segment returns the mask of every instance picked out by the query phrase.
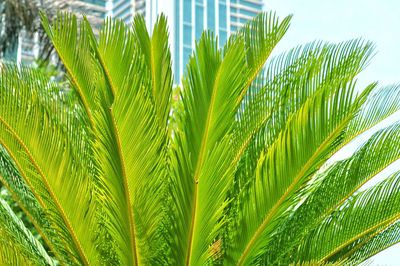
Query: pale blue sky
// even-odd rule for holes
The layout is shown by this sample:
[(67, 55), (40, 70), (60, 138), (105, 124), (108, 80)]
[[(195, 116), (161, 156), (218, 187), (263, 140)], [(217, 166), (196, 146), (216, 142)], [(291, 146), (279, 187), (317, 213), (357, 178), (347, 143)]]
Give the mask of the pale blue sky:
[(361, 76), (363, 82), (378, 80), (383, 84), (400, 82), (400, 0), (265, 0), (265, 8), (275, 10), (281, 17), (290, 14), (294, 15), (291, 26), (287, 34), (280, 44), (277, 50), (285, 50), (298, 44), (309, 42), (317, 39), (335, 42), (362, 37), (364, 39), (373, 41), (376, 45), (376, 54), (370, 65)]
[[(332, 42), (337, 42), (360, 37), (374, 42), (376, 46), (376, 54), (368, 67), (360, 76), (360, 84), (364, 85), (376, 80), (382, 85), (400, 83), (400, 0), (265, 0), (265, 9), (270, 10), (275, 10), (280, 17), (290, 14), (294, 15), (290, 29), (273, 54), (278, 54), (299, 44), (303, 44), (315, 40), (324, 40)], [(400, 265), (400, 244), (393, 247), (374, 256), (371, 265), (388, 265), (393, 266)]]

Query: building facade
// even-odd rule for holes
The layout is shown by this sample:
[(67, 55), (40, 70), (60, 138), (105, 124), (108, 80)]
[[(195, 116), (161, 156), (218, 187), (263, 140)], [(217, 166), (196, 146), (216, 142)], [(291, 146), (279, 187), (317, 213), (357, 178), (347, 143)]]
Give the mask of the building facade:
[(144, 16), (146, 23), (147, 28), (151, 31), (152, 28), (156, 21), (158, 14), (162, 12), (165, 13), (169, 8), (163, 9), (163, 3), (169, 2), (172, 0), (113, 0), (109, 8), (111, 12), (107, 13), (111, 16), (122, 20), (127, 24), (131, 24), (135, 15), (138, 14)]
[(84, 14), (87, 18), (91, 24), (96, 35), (108, 13), (107, 6), (107, 0), (56, 0), (55, 3), (58, 2), (59, 8), (57, 9), (62, 10), (69, 11), (78, 15)]
[[(93, 27), (95, 34), (97, 34), (104, 19), (108, 15), (123, 20), (126, 24), (131, 24), (135, 15), (140, 14), (144, 16), (147, 27), (151, 33), (157, 18), (158, 14), (163, 13), (167, 16), (169, 26), (171, 51), (173, 64), (173, 70), (176, 83), (180, 83), (180, 79), (185, 71), (185, 67), (192, 52), (195, 47), (195, 43), (200, 37), (203, 31), (208, 29), (214, 32), (218, 37), (219, 45), (223, 46), (231, 33), (234, 32), (249, 20), (263, 10), (263, 0), (46, 0), (57, 10), (63, 10), (86, 15)], [(22, 35), (16, 52), (17, 62), (31, 63), (37, 55), (35, 52), (36, 41), (30, 37)]]
[(203, 30), (210, 30), (216, 34), (218, 38), (219, 46), (222, 47), (228, 39), (229, 35), (255, 16), (263, 10), (263, 0), (174, 0), (174, 7), (173, 22), (174, 34), (172, 42), (173, 46), (173, 63), (175, 82), (180, 84), (180, 79), (185, 71), (186, 65), (191, 54), (195, 47), (195, 43), (201, 36)]
[(263, 8), (263, 1), (261, 0), (230, 0), (230, 28), (231, 32), (235, 31), (239, 28), (243, 26), (246, 22), (250, 20), (260, 12)]
[(218, 37), (220, 47), (225, 43), (231, 33), (234, 32), (249, 20), (263, 10), (263, 0), (113, 0), (110, 14), (112, 17), (121, 19), (130, 25), (135, 14), (142, 14), (145, 18), (147, 26), (150, 32), (156, 20), (157, 14), (162, 12), (167, 16), (169, 24), (171, 52), (173, 61), (173, 70), (176, 83), (180, 83), (180, 78), (183, 74), (189, 58), (195, 46), (195, 42), (199, 39), (203, 31), (207, 29), (213, 31)]

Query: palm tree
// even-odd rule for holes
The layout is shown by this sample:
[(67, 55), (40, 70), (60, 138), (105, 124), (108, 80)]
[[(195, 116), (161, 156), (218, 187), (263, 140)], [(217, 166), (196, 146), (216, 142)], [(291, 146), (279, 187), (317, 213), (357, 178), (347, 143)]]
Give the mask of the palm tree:
[(216, 37), (210, 32), (203, 33), (187, 66), (178, 97), (172, 97), (173, 82), (166, 19), (160, 15), (150, 37), (142, 17), (136, 17), (131, 28), (119, 21), (107, 20), (97, 41), (86, 19), (79, 23), (74, 15), (60, 15), (51, 26), (43, 15), (42, 22), (68, 73), (70, 86), (62, 89), (33, 69), (3, 66), (0, 82), (0, 116), (1, 180), (27, 215), (46, 244), (40, 244), (4, 201), (0, 201), (0, 259), (1, 263), (83, 265), (219, 265), (356, 264), (400, 241), (400, 172), (396, 172), (381, 182), (362, 190), (363, 185), (400, 157), (400, 124), (394, 123), (376, 131), (348, 158), (337, 161), (331, 159), (334, 154), (357, 137), (400, 109), (400, 86), (378, 87), (375, 82), (361, 90), (356, 89), (356, 77), (369, 61), (373, 48), (372, 43), (356, 40), (335, 44), (317, 42), (298, 47), (276, 58), (268, 59), (271, 52), (290, 26), (290, 17), (279, 20), (274, 13), (262, 13), (230, 38), (223, 48), (218, 49)]
[(41, 11), (46, 13), (50, 18), (54, 18), (59, 8), (54, 1), (42, 0), (3, 0), (0, 4), (0, 59), (16, 51), (19, 39), (21, 37), (34, 40), (34, 33), (37, 33), (39, 45), (38, 62), (42, 67), (49, 60), (53, 52), (53, 48), (50, 41), (41, 26), (39, 16), (40, 9)]

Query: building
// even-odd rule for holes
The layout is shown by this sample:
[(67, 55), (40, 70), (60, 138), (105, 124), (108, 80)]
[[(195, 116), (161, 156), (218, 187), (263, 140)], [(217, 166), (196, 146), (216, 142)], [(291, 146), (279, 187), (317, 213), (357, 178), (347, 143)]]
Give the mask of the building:
[(155, 24), (158, 14), (162, 12), (166, 13), (164, 12), (169, 9), (163, 10), (162, 7), (162, 2), (166, 3), (171, 0), (159, 0), (161, 1), (155, 0), (113, 0), (110, 7), (111, 11), (109, 14), (114, 18), (122, 19), (126, 24), (131, 24), (135, 15), (138, 14), (144, 16), (148, 28), (151, 31), (152, 26)]
[(103, 22), (107, 15), (107, 9), (106, 5), (108, 0), (57, 0), (53, 2), (59, 4), (58, 10), (63, 10), (78, 14), (79, 15), (84, 14), (90, 22), (94, 30), (95, 34), (97, 34)]
[(223, 46), (232, 32), (234, 32), (249, 20), (263, 10), (263, 0), (175, 0), (175, 11), (174, 15), (175, 19), (174, 26), (175, 33), (174, 40), (174, 47), (173, 51), (177, 51), (174, 55), (174, 64), (175, 82), (180, 83), (179, 79), (183, 74), (190, 55), (195, 46), (195, 40), (199, 39), (203, 31), (206, 29), (213, 31), (218, 37), (219, 45)]
[(135, 14), (142, 14), (145, 18), (147, 27), (151, 30), (156, 20), (157, 14), (164, 12), (168, 18), (170, 34), (170, 42), (173, 61), (173, 70), (176, 83), (180, 83), (180, 78), (183, 74), (189, 58), (195, 46), (195, 41), (200, 38), (202, 32), (206, 29), (213, 31), (218, 37), (221, 46), (225, 43), (230, 34), (234, 32), (249, 20), (263, 10), (263, 0), (113, 0), (111, 16), (115, 18), (120, 18), (128, 24), (132, 23), (132, 20)]
[(263, 1), (261, 0), (230, 0), (230, 28), (231, 32), (235, 31), (239, 28), (243, 26), (246, 22), (250, 20), (260, 12), (263, 8)]

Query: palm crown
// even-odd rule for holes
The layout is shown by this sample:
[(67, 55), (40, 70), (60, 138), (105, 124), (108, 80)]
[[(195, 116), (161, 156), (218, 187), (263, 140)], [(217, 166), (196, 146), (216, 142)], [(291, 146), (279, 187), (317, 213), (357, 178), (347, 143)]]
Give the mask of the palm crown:
[(4, 201), (0, 199), (0, 262), (76, 265), (202, 265), (206, 264), (243, 265), (358, 263), (400, 240), (400, 173), (396, 172), (381, 182), (360, 192), (361, 186), (400, 157), (400, 125), (396, 123), (378, 130), (348, 158), (331, 163), (332, 155), (353, 139), (400, 109), (400, 86), (379, 87), (374, 83), (359, 92), (356, 88), (356, 76), (365, 67), (372, 52), (371, 43), (357, 40), (336, 44), (318, 42), (299, 47), (267, 61), (272, 50), (288, 29), (290, 17), (280, 20), (272, 13), (262, 13), (230, 38), (223, 48), (218, 49), (216, 37), (210, 32), (203, 33), (189, 62), (179, 90), (174, 98), (166, 18), (160, 15), (150, 37), (142, 17), (136, 17), (131, 28), (119, 21), (107, 20), (97, 39), (88, 22), (69, 14), (60, 15), (51, 26), (43, 15), (42, 22), (68, 73), (69, 84), (67, 88), (50, 81), (34, 69), (3, 66), (0, 79), (0, 179), (29, 218), (44, 241), (38, 241)]

